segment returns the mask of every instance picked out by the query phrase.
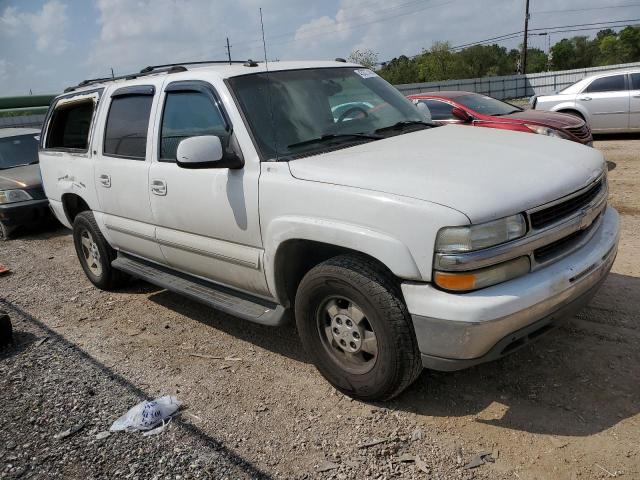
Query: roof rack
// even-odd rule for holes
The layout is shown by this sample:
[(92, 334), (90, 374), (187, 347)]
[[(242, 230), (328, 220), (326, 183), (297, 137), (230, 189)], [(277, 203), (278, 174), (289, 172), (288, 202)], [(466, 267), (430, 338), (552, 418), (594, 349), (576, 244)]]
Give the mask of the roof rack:
[(149, 75), (160, 73), (174, 73), (187, 71), (186, 65), (224, 64), (243, 64), (246, 66), (254, 66), (253, 60), (235, 60), (231, 61), (227, 60), (211, 60), (205, 61), (184, 62), (160, 65), (150, 66), (145, 67), (137, 73), (128, 74), (120, 76), (110, 77), (103, 77), (83, 80), (77, 85), (66, 88), (63, 93), (71, 92), (79, 88), (91, 85), (110, 82), (118, 80), (129, 80)]

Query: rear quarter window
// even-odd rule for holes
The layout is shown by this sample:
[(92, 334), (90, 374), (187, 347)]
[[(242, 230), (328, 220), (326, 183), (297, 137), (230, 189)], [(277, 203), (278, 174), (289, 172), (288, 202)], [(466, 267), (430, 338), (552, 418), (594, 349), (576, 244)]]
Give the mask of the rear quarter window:
[(54, 149), (64, 149), (82, 151), (88, 151), (89, 136), (95, 105), (93, 99), (84, 99), (76, 102), (68, 102), (55, 107), (50, 121), (46, 138), (45, 148)]

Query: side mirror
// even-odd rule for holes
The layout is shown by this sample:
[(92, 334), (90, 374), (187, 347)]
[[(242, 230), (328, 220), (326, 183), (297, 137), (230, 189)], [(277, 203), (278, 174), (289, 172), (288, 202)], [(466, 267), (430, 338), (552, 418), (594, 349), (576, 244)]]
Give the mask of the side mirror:
[(454, 107), (452, 111), (452, 113), (453, 117), (465, 123), (469, 123), (473, 121), (473, 117), (467, 113), (467, 112), (462, 109), (458, 107)]
[(241, 168), (244, 164), (235, 154), (225, 155), (220, 138), (221, 137), (210, 135), (200, 136), (188, 137), (180, 142), (177, 149), (177, 163), (179, 167), (192, 169), (205, 168)]

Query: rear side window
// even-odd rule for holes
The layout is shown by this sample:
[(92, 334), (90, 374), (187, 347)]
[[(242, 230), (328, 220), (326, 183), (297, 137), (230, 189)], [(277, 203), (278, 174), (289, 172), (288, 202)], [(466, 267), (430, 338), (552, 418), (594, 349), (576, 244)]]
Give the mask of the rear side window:
[(213, 135), (223, 137), (227, 135), (226, 125), (218, 109), (207, 95), (195, 91), (167, 92), (162, 120), (160, 154), (160, 160), (169, 161), (175, 161), (178, 144), (184, 139), (192, 136)]
[(601, 92), (622, 91), (626, 90), (625, 83), (625, 75), (615, 75), (594, 80), (586, 89), (585, 92), (592, 93)]
[(632, 89), (635, 90), (640, 90), (640, 73), (635, 73), (637, 74), (631, 74)]
[(442, 102), (435, 100), (420, 100), (420, 102), (426, 104), (431, 114), (432, 120), (436, 121), (439, 120), (451, 120), (455, 118), (452, 112), (454, 107), (448, 103)]
[(94, 108), (94, 103), (92, 99), (59, 105), (61, 106), (56, 107), (51, 118), (50, 124), (47, 135), (45, 148), (79, 150), (84, 151), (88, 150), (88, 144), (89, 134)]
[(106, 125), (103, 151), (105, 155), (116, 156), (144, 160), (146, 155), (147, 134), (151, 107), (153, 95), (126, 95), (112, 98)]

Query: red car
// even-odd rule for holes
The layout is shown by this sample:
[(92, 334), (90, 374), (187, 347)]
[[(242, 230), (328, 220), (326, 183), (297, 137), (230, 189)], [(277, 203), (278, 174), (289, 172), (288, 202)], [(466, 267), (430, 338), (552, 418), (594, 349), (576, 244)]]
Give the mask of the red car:
[(416, 105), (423, 104), (419, 108), (428, 107), (433, 122), (443, 124), (454, 123), (540, 134), (567, 139), (587, 145), (592, 147), (593, 139), (590, 128), (582, 118), (568, 114), (535, 110), (526, 110), (491, 97), (475, 93), (462, 91), (439, 91), (441, 92), (423, 93), (406, 96)]

